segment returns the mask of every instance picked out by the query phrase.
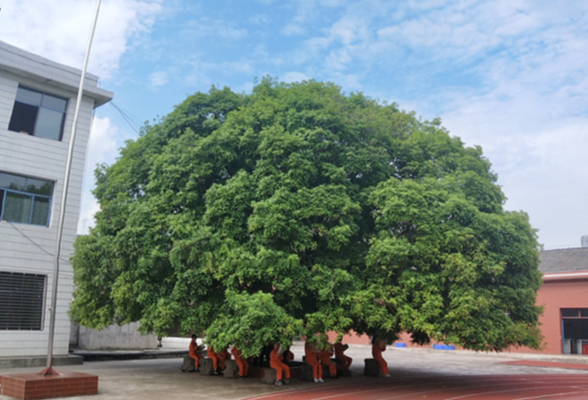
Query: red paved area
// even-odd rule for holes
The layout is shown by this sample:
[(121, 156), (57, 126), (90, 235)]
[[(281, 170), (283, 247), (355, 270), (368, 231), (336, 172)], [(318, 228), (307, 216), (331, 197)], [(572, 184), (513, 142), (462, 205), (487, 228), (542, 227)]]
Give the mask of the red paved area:
[(576, 363), (553, 362), (549, 361), (522, 360), (512, 361), (503, 363), (506, 364), (513, 365), (532, 366), (541, 367), (556, 368), (575, 369), (584, 370), (588, 370), (588, 364)]
[(484, 375), (482, 376), (450, 376), (424, 377), (416, 379), (393, 379), (375, 378), (373, 382), (367, 381), (353, 383), (352, 378), (346, 381), (339, 381), (332, 383), (317, 384), (315, 388), (298, 390), (285, 390), (266, 395), (251, 397), (247, 399), (266, 400), (385, 400), (401, 399), (406, 400), (456, 400), (460, 399), (481, 400), (521, 400), (542, 399), (588, 400), (588, 375)]

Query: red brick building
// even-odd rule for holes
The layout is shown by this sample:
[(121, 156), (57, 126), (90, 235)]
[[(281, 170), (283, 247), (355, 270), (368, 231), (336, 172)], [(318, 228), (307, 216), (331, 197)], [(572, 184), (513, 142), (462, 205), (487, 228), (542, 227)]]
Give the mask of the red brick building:
[[(543, 275), (543, 284), (537, 294), (537, 304), (544, 307), (544, 312), (540, 318), (541, 330), (544, 337), (543, 348), (539, 351), (526, 348), (511, 349), (515, 352), (553, 354), (588, 354), (588, 247), (541, 251), (539, 268)], [(360, 344), (369, 344), (368, 336), (347, 335), (344, 339), (345, 343)], [(403, 334), (397, 343), (403, 343), (412, 348), (409, 334)]]
[[(575, 248), (569, 249), (542, 251), (540, 255), (541, 262), (539, 268), (543, 274), (543, 284), (538, 293), (537, 304), (544, 306), (544, 312), (540, 319), (542, 332), (544, 336), (544, 348), (540, 353), (553, 354), (575, 354), (588, 353), (588, 248)], [(517, 351), (528, 352), (537, 352), (529, 349), (520, 349)]]

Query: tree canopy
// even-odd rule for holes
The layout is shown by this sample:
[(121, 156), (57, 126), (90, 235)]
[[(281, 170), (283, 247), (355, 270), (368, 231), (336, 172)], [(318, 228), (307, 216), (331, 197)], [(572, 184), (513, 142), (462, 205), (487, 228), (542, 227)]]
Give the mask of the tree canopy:
[(140, 138), (127, 142), (115, 164), (97, 167), (95, 195), (100, 205), (95, 228), (75, 242), (74, 264), (76, 291), (70, 314), (75, 322), (94, 328), (140, 321), (143, 331), (165, 336), (170, 330), (205, 332), (209, 343), (216, 347), (237, 343), (246, 356), (258, 353), (262, 346), (277, 340), (287, 345), (293, 337), (330, 331), (363, 333), (393, 339), (401, 332), (409, 332), (417, 343), (438, 340), (477, 350), (501, 350), (514, 346), (540, 346), (536, 293), (540, 285), (537, 237), (524, 212), (508, 212), (503, 209), (504, 195), (480, 147), (468, 147), (442, 127), (439, 120), (424, 121), (392, 104), (384, 104), (359, 93), (345, 94), (336, 85), (312, 81), (287, 85), (266, 77), (248, 94), (237, 94), (227, 88), (191, 95), (167, 116), (144, 126)]

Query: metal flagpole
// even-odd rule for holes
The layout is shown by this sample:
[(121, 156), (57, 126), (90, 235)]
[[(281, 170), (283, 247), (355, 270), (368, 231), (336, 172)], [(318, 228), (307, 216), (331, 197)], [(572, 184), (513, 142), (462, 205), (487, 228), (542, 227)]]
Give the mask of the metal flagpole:
[(78, 116), (83, 94), (83, 90), (87, 66), (94, 34), (100, 9), (101, 0), (97, 0), (95, 12), (91, 31), (86, 50), (78, 91), (77, 100), (74, 113), (65, 173), (64, 177), (59, 218), (57, 228), (57, 233), (54, 254), (54, 264), (51, 305), (50, 310), (50, 318), (48, 344), (47, 365), (45, 369), (39, 374), (43, 375), (59, 375), (52, 367), (53, 359), (54, 338), (59, 275), (59, 261), (61, 253), (63, 230), (66, 210), (66, 206), (74, 147)]

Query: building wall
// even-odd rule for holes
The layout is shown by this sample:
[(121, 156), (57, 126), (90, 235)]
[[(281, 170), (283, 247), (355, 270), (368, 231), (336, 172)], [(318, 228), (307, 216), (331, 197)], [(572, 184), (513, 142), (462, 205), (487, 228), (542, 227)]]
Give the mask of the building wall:
[[(588, 308), (588, 279), (578, 279), (575, 280), (545, 281), (538, 293), (537, 304), (544, 306), (544, 311), (543, 315), (540, 319), (542, 332), (545, 337), (544, 341), (545, 349), (540, 353), (549, 354), (562, 354), (563, 350), (561, 318), (560, 310), (563, 308)], [(538, 352), (530, 349), (520, 349), (520, 351), (527, 352)]]
[[(53, 258), (67, 156), (76, 97), (76, 88), (57, 84), (48, 79), (42, 80), (29, 73), (20, 75), (8, 69), (0, 68), (0, 171), (53, 181), (54, 185), (49, 227), (0, 222), (0, 271), (30, 273), (48, 275), (44, 308), (44, 319), (41, 331), (10, 331), (0, 330), (0, 356), (22, 356), (43, 355), (47, 353), (53, 265)], [(84, 163), (94, 105), (94, 99), (85, 96), (80, 109), (72, 169), (63, 234), (55, 334), (54, 355), (64, 355), (68, 353), (70, 324), (67, 312), (71, 300), (73, 284), (73, 272), (69, 260), (75, 238), (80, 207)], [(62, 142), (8, 131), (8, 127), (19, 83), (28, 87), (69, 99), (67, 108)], [(62, 72), (70, 75), (72, 71), (49, 68), (49, 72), (57, 79)], [(29, 69), (43, 69), (33, 57), (30, 61)], [(27, 70), (27, 61), (23, 58), (17, 58), (23, 68)]]

